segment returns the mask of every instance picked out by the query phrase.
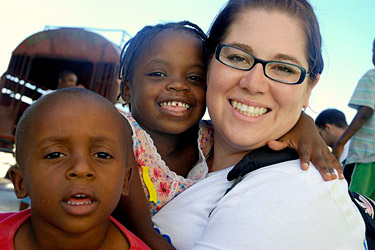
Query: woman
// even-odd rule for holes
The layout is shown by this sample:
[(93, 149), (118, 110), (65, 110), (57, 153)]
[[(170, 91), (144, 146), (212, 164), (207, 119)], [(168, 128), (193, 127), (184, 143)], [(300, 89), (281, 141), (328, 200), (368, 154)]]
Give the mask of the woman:
[(341, 180), (325, 182), (314, 167), (306, 171), (301, 170), (298, 160), (271, 165), (248, 174), (244, 179), (227, 194), (222, 196), (232, 184), (226, 178), (229, 171), (249, 152), (265, 145), (268, 141), (277, 139), (286, 133), (295, 125), (303, 108), (307, 107), (312, 88), (318, 83), (323, 67), (321, 51), (321, 38), (316, 17), (309, 3), (304, 0), (231, 0), (219, 14), (211, 27), (208, 44), (210, 58), (207, 81), (207, 103), (210, 115), (215, 128), (214, 141), (214, 157), (209, 176), (204, 180), (196, 184), (170, 202), (153, 217), (153, 221), (163, 234), (168, 235), (176, 249), (206, 248), (225, 249), (365, 249), (365, 227), (360, 215), (348, 197), (346, 181)]

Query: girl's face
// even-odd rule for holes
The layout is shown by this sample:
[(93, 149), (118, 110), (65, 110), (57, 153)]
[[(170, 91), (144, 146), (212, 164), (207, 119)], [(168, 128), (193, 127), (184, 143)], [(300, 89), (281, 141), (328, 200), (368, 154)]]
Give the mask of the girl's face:
[[(309, 96), (313, 86), (317, 81), (312, 84), (308, 82), (307, 77), (300, 85), (290, 85), (277, 82), (265, 77), (262, 64), (258, 63), (249, 71), (243, 71), (229, 67), (213, 58), (209, 66), (207, 80), (207, 103), (210, 115), (215, 127), (215, 149), (220, 146), (220, 152), (234, 155), (238, 153), (243, 154), (250, 150), (265, 145), (267, 141), (279, 138), (291, 129), (297, 121), (303, 107), (307, 107)], [(273, 60), (296, 64), (308, 70), (308, 66), (305, 49), (305, 36), (298, 20), (281, 12), (258, 9), (243, 11), (229, 28), (223, 43), (244, 49), (255, 57), (265, 60)], [(242, 112), (238, 109), (246, 109), (247, 113)]]
[(130, 99), (132, 115), (144, 129), (150, 133), (177, 134), (183, 133), (197, 123), (203, 115), (205, 110), (206, 70), (206, 65), (204, 64), (202, 46), (201, 41), (193, 35), (184, 31), (176, 31), (169, 29), (162, 32), (154, 37), (147, 48), (144, 49), (138, 58), (132, 79), (127, 84), (124, 89), (125, 95), (130, 95)]

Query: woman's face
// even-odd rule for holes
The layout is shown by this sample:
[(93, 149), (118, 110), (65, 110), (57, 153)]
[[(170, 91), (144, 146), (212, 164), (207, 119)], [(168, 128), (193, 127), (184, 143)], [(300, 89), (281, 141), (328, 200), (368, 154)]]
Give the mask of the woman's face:
[[(291, 129), (297, 121), (303, 107), (307, 107), (310, 93), (317, 80), (312, 84), (308, 82), (307, 78), (299, 85), (284, 84), (270, 79), (264, 75), (263, 67), (259, 62), (249, 71), (243, 71), (229, 67), (213, 58), (209, 66), (207, 82), (207, 103), (210, 115), (215, 127), (215, 150), (217, 146), (221, 148), (221, 154), (223, 149), (229, 154), (248, 151), (265, 145), (267, 141), (279, 138)], [(282, 12), (257, 9), (243, 11), (229, 28), (223, 42), (243, 49), (260, 59), (281, 61), (296, 64), (308, 70), (305, 48), (305, 35), (298, 20)], [(246, 113), (238, 110), (248, 109)]]

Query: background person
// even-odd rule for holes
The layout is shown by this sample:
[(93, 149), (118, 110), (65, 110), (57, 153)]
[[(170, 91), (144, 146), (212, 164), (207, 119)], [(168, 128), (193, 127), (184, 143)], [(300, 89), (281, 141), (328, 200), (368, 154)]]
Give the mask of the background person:
[(63, 71), (58, 74), (58, 85), (57, 89), (65, 88), (70, 87), (76, 87), (77, 85), (77, 80), (78, 80), (77, 76), (74, 72), (66, 70)]
[[(349, 107), (353, 108), (358, 111), (352, 121), (337, 142), (333, 149), (333, 154), (339, 158), (342, 154), (344, 146), (351, 139), (348, 155), (345, 164), (355, 164), (350, 185), (350, 190), (355, 191), (368, 197), (375, 200), (375, 117), (374, 109), (375, 107), (375, 68), (372, 68), (363, 75), (359, 81), (349, 102)], [(374, 38), (372, 52), (372, 62), (375, 67), (375, 40)]]
[[(339, 110), (335, 109), (326, 109), (319, 114), (315, 120), (315, 124), (319, 131), (319, 133), (323, 139), (329, 147), (333, 148), (337, 141), (341, 136), (347, 127), (347, 123), (346, 118), (344, 113)], [(341, 164), (345, 160), (348, 152), (349, 144), (350, 143), (346, 143), (342, 154), (340, 160)]]
[[(346, 118), (344, 113), (336, 109), (327, 109), (322, 111), (315, 120), (315, 124), (318, 129), (319, 133), (329, 147), (333, 149), (335, 144), (342, 135), (346, 129), (348, 125), (347, 124)], [(340, 161), (344, 168), (343, 172), (346, 179), (349, 185), (351, 181), (351, 177), (353, 170), (354, 164), (345, 165), (345, 160), (348, 154), (350, 141), (348, 141), (345, 145), (341, 156)]]
[[(85, 87), (81, 84), (78, 84), (77, 86), (77, 79), (78, 81), (77, 75), (73, 72), (68, 70), (64, 70), (59, 73), (57, 81), (58, 81), (58, 85), (56, 89), (59, 89), (71, 87), (78, 87), (83, 88)], [(50, 90), (46, 90), (43, 95), (45, 95), (53, 92), (56, 90), (48, 89)]]

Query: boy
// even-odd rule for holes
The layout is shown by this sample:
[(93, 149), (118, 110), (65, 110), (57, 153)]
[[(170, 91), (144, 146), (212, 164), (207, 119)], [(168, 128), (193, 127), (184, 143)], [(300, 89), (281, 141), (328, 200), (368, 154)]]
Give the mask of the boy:
[(130, 129), (112, 103), (99, 95), (86, 89), (74, 88), (65, 88), (44, 96), (27, 109), (17, 126), (16, 137), (16, 160), (19, 167), (11, 167), (10, 173), (17, 197), (22, 198), (30, 195), (31, 209), (16, 213), (0, 214), (0, 249), (149, 249), (145, 244), (110, 216), (117, 204), (121, 195), (127, 195), (131, 171), (130, 165), (134, 161), (130, 143)]

